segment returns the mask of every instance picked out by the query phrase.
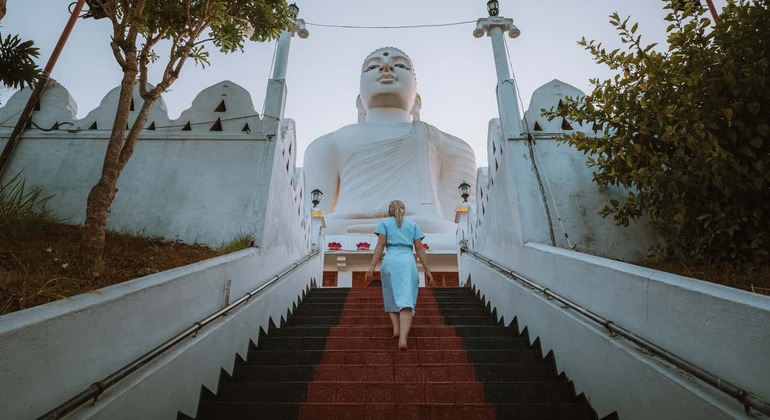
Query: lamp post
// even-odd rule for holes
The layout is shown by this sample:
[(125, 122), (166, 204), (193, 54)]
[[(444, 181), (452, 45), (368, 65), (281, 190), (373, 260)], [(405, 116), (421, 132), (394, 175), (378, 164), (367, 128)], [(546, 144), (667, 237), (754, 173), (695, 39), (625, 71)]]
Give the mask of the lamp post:
[(323, 195), (322, 191), (318, 189), (314, 189), (311, 193), (311, 201), (313, 204), (313, 208), (316, 208), (317, 206), (320, 202)]
[(467, 203), (467, 198), (469, 197), (470, 187), (471, 187), (467, 182), (463, 181), (464, 182), (460, 184), (458, 188), (461, 196), (463, 199), (463, 203)]
[(516, 88), (509, 71), (505, 42), (503, 36), (504, 31), (512, 38), (517, 38), (521, 33), (510, 18), (499, 17), (499, 4), (497, 0), (489, 0), (486, 6), (490, 17), (478, 19), (476, 28), (473, 32), (474, 37), (482, 38), (485, 34), (491, 38), (493, 50), (493, 54), (497, 76), (497, 91), (498, 107), (504, 138), (511, 139), (519, 137), (521, 133), (521, 115), (518, 105)]
[(281, 126), (284, 115), (286, 96), (285, 80), (287, 72), (289, 52), (291, 40), (296, 33), (302, 40), (308, 37), (309, 33), (305, 26), (304, 20), (296, 18), (300, 9), (293, 3), (287, 7), (294, 23), (281, 34), (276, 44), (273, 66), (273, 72), (268, 82), (262, 122), (258, 132), (270, 139), (282, 132)]
[(456, 233), (456, 237), (460, 244), (461, 249), (467, 243), (467, 239), (469, 232), (469, 226), (470, 204), (467, 200), (470, 194), (471, 185), (464, 181), (458, 186), (459, 194), (463, 198), (463, 202), (456, 206), (454, 222), (458, 224), (458, 228)]
[(313, 207), (311, 211), (311, 230), (312, 228), (311, 243), (314, 249), (320, 249), (321, 245), (323, 242), (323, 230), (325, 227), (325, 219), (323, 211), (316, 208), (320, 202), (323, 195), (322, 191), (318, 189), (314, 189), (310, 194)]
[(309, 34), (307, 30), (303, 19), (298, 19), (299, 7), (293, 2), (288, 8), (294, 22), (293, 26), (282, 33), (277, 43), (272, 79), (280, 80), (285, 79), (287, 68), (290, 43), (291, 38), (296, 34), (302, 39), (308, 38)]

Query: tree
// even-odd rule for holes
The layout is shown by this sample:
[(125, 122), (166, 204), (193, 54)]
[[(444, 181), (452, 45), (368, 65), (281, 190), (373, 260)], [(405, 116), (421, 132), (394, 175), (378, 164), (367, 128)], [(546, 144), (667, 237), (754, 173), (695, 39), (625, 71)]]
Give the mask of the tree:
[[(90, 2), (93, 14), (106, 16), (112, 22), (113, 32), (110, 47), (123, 73), (117, 110), (104, 161), (101, 177), (88, 195), (84, 237), (85, 252), (95, 265), (100, 264), (105, 242), (105, 229), (110, 207), (117, 192), (116, 185), (120, 174), (131, 156), (153, 106), (162, 93), (174, 83), (189, 58), (197, 64), (208, 65), (206, 45), (210, 42), (224, 53), (242, 50), (245, 40), (262, 41), (279, 38), (281, 32), (292, 24), (292, 17), (285, 0), (104, 0)], [(161, 78), (153, 87), (148, 84), (148, 67), (160, 59), (154, 50), (162, 40), (170, 43), (170, 50)], [(131, 101), (137, 82), (143, 103), (132, 125), (128, 128)]]
[(559, 109), (543, 112), (551, 118), (558, 116), (593, 126), (595, 138), (576, 132), (563, 137), (568, 143), (587, 154), (587, 165), (596, 169), (593, 180), (601, 186), (617, 185), (628, 188), (626, 200), (609, 202), (601, 212), (604, 216), (613, 215), (617, 224), (625, 225), (643, 214), (648, 214), (666, 235), (668, 252), (680, 257), (746, 266), (767, 264), (770, 247), (770, 40), (770, 0), (730, 0), (721, 15), (721, 22), (712, 28), (710, 20), (702, 16), (706, 10), (675, 0), (668, 2), (667, 51), (659, 51), (655, 44), (643, 46), (637, 24), (630, 25), (615, 13), (609, 17), (627, 48), (608, 51), (599, 42), (582, 40), (578, 43), (591, 53), (595, 61), (619, 72), (610, 80), (591, 79), (593, 90), (589, 97), (567, 99)]
[(23, 41), (16, 35), (12, 36), (8, 34), (4, 39), (0, 33), (0, 83), (9, 88), (15, 89), (33, 85), (39, 79), (40, 71), (34, 60), (39, 56), (39, 50), (34, 45), (33, 41)]
[[(0, 83), (6, 87), (11, 89), (22, 88), (26, 85), (31, 86), (37, 81), (41, 72), (33, 60), (39, 57), (39, 50), (34, 45), (33, 41), (23, 41), (16, 35), (12, 36), (8, 35), (4, 39), (0, 33)], [(6, 12), (6, 0), (0, 0), (0, 20), (4, 19)]]

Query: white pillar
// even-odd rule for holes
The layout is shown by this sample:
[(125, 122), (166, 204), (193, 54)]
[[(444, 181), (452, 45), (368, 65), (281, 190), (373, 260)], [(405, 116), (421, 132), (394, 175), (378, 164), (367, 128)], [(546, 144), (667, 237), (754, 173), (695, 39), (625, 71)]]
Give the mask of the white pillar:
[(492, 39), (493, 55), (498, 79), (497, 88), (498, 107), (504, 139), (520, 138), (521, 133), (521, 113), (518, 105), (517, 94), (514, 82), (511, 78), (508, 66), (507, 51), (506, 51), (503, 31), (507, 32), (512, 39), (519, 36), (520, 32), (511, 19), (500, 17), (481, 18), (477, 22), (477, 27), (472, 34), (479, 39), (486, 34)]
[(296, 18), (294, 27), (290, 30), (284, 31), (277, 42), (276, 48), (276, 52), (273, 67), (273, 74), (271, 78), (277, 80), (283, 80), (286, 76), (291, 39), (296, 34), (298, 34), (300, 38), (304, 39), (308, 37), (310, 33), (306, 30), (304, 20)]
[(293, 33), (289, 31), (284, 31), (277, 42), (273, 70), (272, 79), (281, 80), (285, 79), (287, 70), (289, 52), (290, 48), (291, 40)]
[(511, 79), (507, 58), (507, 54), (503, 34), (503, 27), (499, 25), (492, 26), (489, 26), (488, 32), (492, 42), (494, 60), (498, 79), (498, 82), (500, 82)]
[(324, 250), (324, 234), (323, 230), (325, 227), (325, 218), (323, 212), (319, 210), (312, 210), (311, 215), (311, 241), (313, 249), (318, 249), (322, 251)]
[(470, 239), (470, 220), (471, 208), (470, 203), (465, 202), (458, 205), (455, 212), (455, 221), (458, 225), (456, 233), (456, 243), (461, 246)]
[(280, 132), (281, 123), (285, 106), (286, 90), (285, 80), (288, 64), (288, 60), (291, 38), (297, 33), (302, 40), (308, 37), (309, 33), (305, 28), (305, 22), (301, 19), (296, 19), (294, 27), (289, 31), (284, 31), (277, 42), (272, 76), (268, 83), (265, 101), (264, 113), (260, 127), (259, 132), (266, 135), (271, 138)]

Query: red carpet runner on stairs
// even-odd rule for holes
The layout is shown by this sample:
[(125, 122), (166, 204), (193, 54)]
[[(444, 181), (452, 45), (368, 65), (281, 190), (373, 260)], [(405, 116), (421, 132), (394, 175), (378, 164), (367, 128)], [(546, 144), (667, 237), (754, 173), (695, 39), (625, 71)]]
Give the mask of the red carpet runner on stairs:
[[(531, 342), (527, 329), (519, 331), (516, 320), (504, 327), (471, 289), (420, 289), (416, 314), (408, 343), (409, 351), (398, 351), (388, 316), (383, 311), (381, 289), (324, 288), (311, 290), (281, 325), (261, 332), (258, 343), (250, 342), (246, 360), (236, 354), (233, 374), (222, 371), (216, 393), (203, 386), (196, 415), (198, 420), (295, 420), (336, 419), (441, 420), (508, 419), (523, 420), (596, 420), (597, 416), (584, 395), (575, 395), (575, 388), (564, 373), (559, 374), (553, 352), (543, 356), (538, 338)], [(189, 416), (179, 412), (178, 420), (191, 420)], [(613, 412), (605, 420), (618, 419)]]
[(420, 289), (415, 316), (408, 343), (409, 351), (398, 351), (396, 339), (392, 338), (392, 328), (389, 319), (383, 311), (381, 289), (350, 289), (338, 325), (330, 328), (324, 351), (307, 388), (307, 402), (300, 406), (299, 418), (305, 420), (338, 419), (421, 419), (496, 419), (494, 406), (485, 404), (484, 385), (476, 381), (474, 367), (469, 362), (460, 337), (455, 334), (455, 328), (446, 324), (437, 302), (430, 289)]

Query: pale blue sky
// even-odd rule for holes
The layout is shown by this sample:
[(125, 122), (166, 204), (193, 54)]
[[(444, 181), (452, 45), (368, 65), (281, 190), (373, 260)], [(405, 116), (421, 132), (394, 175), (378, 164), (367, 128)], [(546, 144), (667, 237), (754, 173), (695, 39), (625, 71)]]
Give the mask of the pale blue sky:
[[(356, 101), (361, 63), (368, 53), (382, 45), (402, 48), (413, 59), (423, 104), (421, 119), (463, 139), (474, 148), (479, 166), (486, 165), (486, 142), (487, 122), (497, 114), (494, 92), (496, 81), (490, 39), (472, 37), (473, 24), (438, 28), (375, 30), (325, 28), (308, 25), (311, 34), (308, 39), (295, 38), (292, 43), (287, 76), (288, 94), (286, 116), (296, 120), (301, 163), (303, 151), (314, 138), (356, 121)], [(559, 79), (584, 91), (589, 91), (589, 78), (611, 76), (606, 69), (593, 63), (588, 53), (575, 43), (582, 36), (614, 45), (618, 43), (613, 29), (608, 23), (608, 15), (615, 11), (640, 23), (640, 32), (648, 42), (664, 41), (663, 0), (556, 0), (522, 1), (500, 0), (501, 16), (512, 18), (523, 34), (517, 39), (507, 38), (515, 75), (526, 107), (534, 90), (553, 79)], [(369, 26), (387, 26), (433, 24), (467, 21), (486, 16), (486, 0), (298, 0), (300, 15), (308, 23)], [(120, 72), (108, 46), (110, 30), (108, 20), (80, 19), (52, 75), (67, 88), (78, 104), (78, 117), (82, 117), (98, 105), (104, 95), (119, 83)], [(212, 66), (202, 69), (188, 65), (165, 98), (171, 118), (177, 117), (201, 90), (222, 80), (231, 80), (247, 89), (251, 94), (257, 110), (261, 111), (275, 43), (259, 44), (250, 43), (243, 54), (220, 55), (212, 52)], [(0, 27), (2, 34), (19, 33), (23, 39), (33, 39), (41, 50), (41, 67), (45, 64), (68, 18), (67, 0), (8, 0), (8, 12)], [(718, 9), (726, 5), (726, 0), (714, 0)], [(0, 98), (5, 103), (10, 92), (5, 92)]]

